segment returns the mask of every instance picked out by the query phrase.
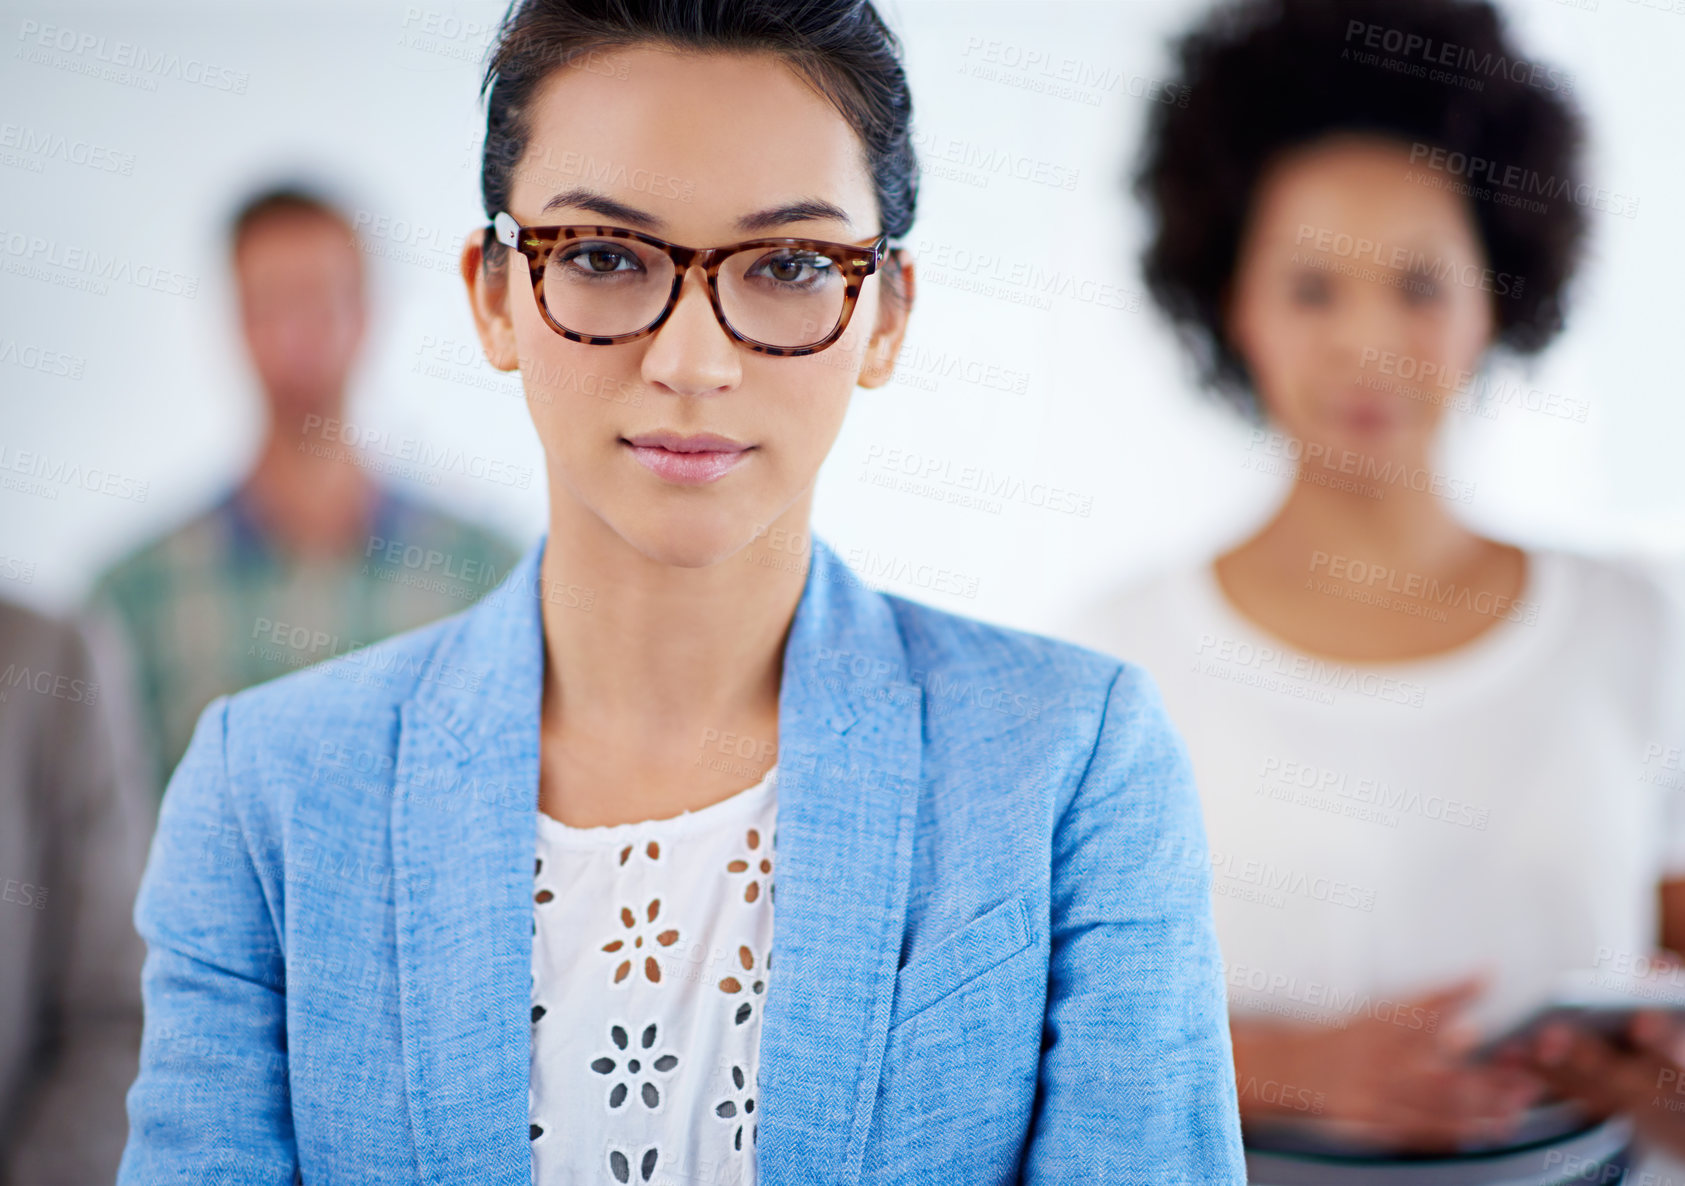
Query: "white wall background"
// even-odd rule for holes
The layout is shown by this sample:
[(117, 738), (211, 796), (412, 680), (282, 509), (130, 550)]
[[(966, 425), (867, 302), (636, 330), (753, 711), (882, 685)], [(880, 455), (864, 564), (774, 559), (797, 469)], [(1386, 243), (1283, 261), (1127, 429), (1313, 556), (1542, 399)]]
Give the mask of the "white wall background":
[[(0, 20), (0, 479), (24, 451), (117, 475), (117, 495), (51, 482), (49, 491), (0, 481), (0, 593), (52, 608), (72, 604), (107, 560), (192, 511), (241, 472), (257, 439), (256, 403), (234, 337), (221, 233), (230, 204), (256, 181), (299, 169), (339, 180), (354, 208), (393, 227), (368, 241), (377, 264), (379, 314), (350, 417), (363, 427), (449, 442), (518, 465), (542, 466), (516, 382), (480, 364), (454, 263), (459, 236), (477, 223), (478, 66), (502, 1), (292, 0), (287, 2), (3, 0)], [(1026, 264), (1135, 294), (1141, 222), (1120, 181), (1165, 65), (1165, 38), (1204, 10), (1203, 0), (975, 3), (897, 0), (885, 6), (906, 41), (928, 174), (912, 244), (926, 266), (903, 383), (861, 394), (822, 479), (816, 527), (840, 548), (940, 566), (976, 583), (973, 598), (888, 583), (951, 609), (1043, 630), (1098, 582), (1139, 575), (1174, 558), (1212, 550), (1269, 511), (1279, 485), (1240, 468), (1246, 430), (1193, 393), (1186, 368), (1158, 317), (1057, 296), (1046, 310), (962, 287)], [(1584, 423), (1508, 407), (1495, 418), (1458, 417), (1442, 468), (1477, 487), (1468, 515), (1508, 538), (1608, 549), (1685, 550), (1685, 491), (1677, 461), (1685, 417), (1676, 351), (1682, 331), (1678, 273), (1685, 254), (1685, 16), (1668, 0), (1507, 0), (1526, 51), (1570, 69), (1594, 130), (1593, 181), (1640, 201), (1635, 219), (1593, 212), (1594, 246), (1569, 334), (1520, 382), (1591, 404)], [(1011, 501), (994, 513), (871, 485), (866, 460), (893, 450), (1061, 487), (1092, 503), (1086, 517)], [(543, 525), (541, 483), (523, 491), (447, 474), (419, 491), (530, 539)], [(113, 79), (98, 75), (119, 40), (183, 67)], [(97, 293), (75, 289), (75, 252), (115, 256), (126, 272)], [(1024, 380), (1018, 393), (940, 374), (955, 359)], [(35, 39), (46, 25), (75, 33), (68, 51), (41, 48)], [(1077, 93), (1046, 93), (1062, 73)]]

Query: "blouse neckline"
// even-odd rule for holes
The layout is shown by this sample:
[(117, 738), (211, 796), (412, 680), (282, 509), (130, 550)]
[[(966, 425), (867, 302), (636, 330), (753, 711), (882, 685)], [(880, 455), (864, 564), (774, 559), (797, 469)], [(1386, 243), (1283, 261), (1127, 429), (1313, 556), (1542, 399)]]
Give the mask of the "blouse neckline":
[(1410, 659), (1382, 661), (1341, 659), (1307, 653), (1254, 621), (1230, 601), (1217, 576), (1213, 560), (1190, 571), (1185, 607), (1198, 620), (1217, 623), (1234, 637), (1311, 665), (1321, 664), (1359, 672), (1372, 672), (1427, 688), (1427, 699), (1442, 708), (1487, 690), (1545, 652), (1573, 614), (1574, 581), (1567, 558), (1550, 548), (1527, 548), (1525, 584), (1515, 602), (1538, 609), (1536, 621), (1499, 620), (1472, 639), (1449, 650)]
[(634, 837), (676, 838), (727, 823), (757, 811), (772, 794), (776, 783), (777, 767), (775, 763), (757, 783), (703, 807), (671, 816), (611, 825), (579, 827), (564, 823), (541, 810), (537, 812), (539, 833), (551, 844), (574, 849), (603, 847), (626, 842)]

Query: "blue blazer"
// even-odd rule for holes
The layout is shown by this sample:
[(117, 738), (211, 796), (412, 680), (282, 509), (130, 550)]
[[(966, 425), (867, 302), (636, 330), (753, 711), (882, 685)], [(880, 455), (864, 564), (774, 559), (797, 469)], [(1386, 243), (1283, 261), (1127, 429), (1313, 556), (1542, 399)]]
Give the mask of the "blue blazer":
[[(981, 623), (869, 589), (819, 540), (785, 647), (779, 716), (778, 873), (772, 960), (760, 1040), (759, 1180), (767, 1186), (870, 1183), (1244, 1184), (1245, 1179), (1224, 997), (1209, 902), (1210, 868), (1190, 767), (1151, 682), (1140, 670), (1078, 647)], [(540, 597), (588, 614), (591, 594), (539, 581), (540, 540), (496, 591), (459, 615), (210, 704), (165, 797), (134, 919), (149, 948), (143, 972), (145, 1035), (119, 1183), (530, 1185), (529, 1104), (532, 908), (543, 652)], [(275, 626), (268, 645), (310, 645)]]

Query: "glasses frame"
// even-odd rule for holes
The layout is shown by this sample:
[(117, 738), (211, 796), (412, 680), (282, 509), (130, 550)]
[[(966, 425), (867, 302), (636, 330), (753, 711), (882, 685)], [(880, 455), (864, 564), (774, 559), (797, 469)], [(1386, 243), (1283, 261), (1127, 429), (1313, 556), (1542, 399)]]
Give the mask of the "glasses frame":
[[(735, 341), (757, 353), (783, 357), (807, 356), (823, 350), (835, 343), (846, 330), (866, 278), (875, 273), (889, 253), (887, 234), (865, 244), (849, 244), (805, 238), (781, 237), (758, 238), (720, 247), (696, 248), (677, 245), (643, 233), (619, 227), (587, 225), (557, 225), (523, 226), (506, 212), (496, 213), (490, 228), (497, 241), (520, 252), (527, 259), (533, 292), (541, 317), (553, 331), (570, 340), (593, 345), (618, 345), (657, 333), (675, 309), (691, 266), (702, 268), (711, 307), (720, 326)], [(749, 338), (731, 326), (722, 309), (717, 278), (724, 261), (733, 254), (755, 247), (796, 247), (842, 256), (840, 265), (845, 281), (843, 305), (835, 327), (822, 339), (801, 347), (778, 347)], [(586, 239), (634, 240), (663, 252), (674, 262), (675, 274), (672, 287), (661, 313), (641, 329), (613, 336), (585, 335), (561, 325), (552, 317), (543, 298), (544, 270), (552, 251), (561, 244)]]

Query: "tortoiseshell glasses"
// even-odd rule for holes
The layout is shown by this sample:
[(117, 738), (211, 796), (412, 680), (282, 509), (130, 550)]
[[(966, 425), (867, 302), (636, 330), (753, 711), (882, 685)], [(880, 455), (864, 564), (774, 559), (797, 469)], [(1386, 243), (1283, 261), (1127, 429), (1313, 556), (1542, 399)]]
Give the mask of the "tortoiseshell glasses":
[(714, 248), (688, 248), (624, 228), (604, 226), (521, 226), (507, 212), (498, 212), (491, 225), (496, 239), (526, 256), (539, 311), (552, 330), (573, 341), (605, 345), (630, 342), (658, 331), (674, 310), (690, 267), (701, 267), (713, 312), (726, 333), (751, 350), (780, 357), (814, 354), (833, 344), (845, 331), (866, 277), (874, 273), (888, 253), (887, 235), (867, 244), (842, 244), (799, 238), (762, 238)]

